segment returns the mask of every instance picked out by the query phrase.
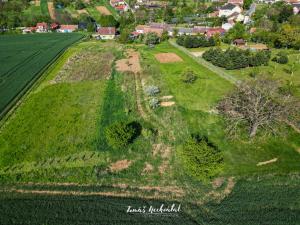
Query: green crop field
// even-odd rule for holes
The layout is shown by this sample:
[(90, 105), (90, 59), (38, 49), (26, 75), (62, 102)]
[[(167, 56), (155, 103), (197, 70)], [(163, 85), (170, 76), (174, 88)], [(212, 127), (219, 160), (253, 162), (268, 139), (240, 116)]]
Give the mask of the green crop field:
[(0, 37), (0, 59), (1, 63), (0, 74), (0, 115), (3, 115), (9, 107), (11, 102), (39, 76), (41, 71), (46, 67), (70, 45), (80, 39), (83, 35), (75, 34), (33, 34), (35, 35), (3, 36)]

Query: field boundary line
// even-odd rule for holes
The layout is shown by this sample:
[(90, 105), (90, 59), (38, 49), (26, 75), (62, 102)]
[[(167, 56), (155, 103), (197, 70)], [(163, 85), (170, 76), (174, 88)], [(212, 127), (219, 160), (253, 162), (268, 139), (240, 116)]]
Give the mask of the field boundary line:
[(178, 49), (183, 52), (189, 56), (195, 61), (199, 64), (205, 67), (215, 73), (220, 77), (227, 80), (228, 81), (233, 84), (238, 84), (239, 80), (235, 78), (231, 75), (219, 68), (210, 63), (203, 59), (199, 57), (194, 56), (193, 54), (183, 47), (174, 42), (174, 40), (169, 40), (169, 43), (174, 47)]

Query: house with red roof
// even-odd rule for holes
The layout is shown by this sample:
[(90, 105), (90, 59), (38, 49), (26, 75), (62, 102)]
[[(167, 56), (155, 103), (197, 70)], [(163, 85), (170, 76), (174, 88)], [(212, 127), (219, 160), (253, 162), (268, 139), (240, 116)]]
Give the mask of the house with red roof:
[(208, 28), (205, 34), (208, 38), (218, 34), (218, 35), (222, 35), (226, 33), (226, 30), (220, 27), (215, 27), (211, 28)]
[(77, 30), (78, 29), (78, 25), (60, 25), (59, 30), (58, 28), (57, 32), (64, 33), (71, 33)]
[(100, 39), (105, 40), (110, 40), (115, 38), (116, 32), (116, 28), (114, 27), (100, 27), (97, 32), (97, 33), (100, 38)]
[(44, 33), (48, 32), (48, 24), (44, 22), (40, 22), (42, 23), (37, 23), (36, 28), (36, 32), (39, 33)]
[(52, 23), (50, 26), (51, 30), (55, 30), (59, 28), (59, 24), (57, 23)]
[(236, 5), (242, 6), (244, 4), (244, 0), (228, 0), (228, 4), (229, 3)]

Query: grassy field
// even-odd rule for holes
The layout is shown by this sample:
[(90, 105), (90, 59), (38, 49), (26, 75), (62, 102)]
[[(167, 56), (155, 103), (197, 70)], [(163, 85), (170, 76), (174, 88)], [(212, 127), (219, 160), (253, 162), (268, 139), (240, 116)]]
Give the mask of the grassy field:
[[(68, 216), (70, 212), (77, 213), (77, 218), (74, 224), (88, 224), (92, 221), (101, 224), (210, 224), (247, 224), (251, 225), (264, 224), (296, 224), (300, 208), (297, 197), (299, 193), (299, 159), (300, 135), (285, 127), (285, 133), (275, 136), (261, 134), (250, 141), (246, 133), (241, 133), (237, 139), (228, 139), (223, 119), (214, 110), (219, 100), (233, 88), (232, 84), (200, 65), (196, 61), (167, 42), (162, 43), (152, 48), (141, 45), (121, 45), (115, 42), (84, 41), (70, 48), (46, 71), (44, 80), (40, 85), (33, 89), (0, 131), (0, 210), (5, 212), (5, 216), (0, 218), (0, 223), (18, 224), (20, 220), (25, 224), (55, 224), (65, 218), (61, 224), (68, 224), (72, 219)], [(187, 174), (177, 154), (178, 148), (192, 132), (204, 135), (223, 152), (225, 166), (221, 186), (213, 188), (211, 183), (203, 183), (195, 180)], [(120, 120), (137, 122), (143, 127), (142, 134), (131, 144), (123, 149), (113, 149), (106, 143), (105, 130), (110, 124)], [(172, 201), (181, 202), (183, 210), (178, 217), (145, 217), (126, 214), (126, 206), (131, 204), (135, 206), (168, 204)], [(127, 57), (127, 49), (134, 50), (140, 54), (141, 73), (118, 72), (115, 65), (119, 59)], [(155, 85), (161, 89), (157, 97), (170, 96), (175, 105), (168, 107), (160, 107), (154, 110), (149, 107), (149, 97), (145, 95), (144, 88), (149, 85)], [(159, 53), (176, 53), (183, 61), (172, 63), (162, 64), (154, 57)], [(198, 77), (195, 83), (189, 84), (182, 82), (181, 74), (188, 69), (192, 69)], [(258, 167), (257, 163), (277, 157), (278, 162)], [(125, 168), (111, 169), (119, 161), (131, 162)], [(143, 131), (150, 128), (156, 131), (152, 136), (147, 136)], [(10, 208), (17, 208), (13, 216)], [(16, 191), (11, 193), (6, 190)]]
[[(143, 56), (147, 65), (151, 65), (149, 80), (149, 82), (161, 87), (163, 94), (170, 95), (174, 95), (178, 112), (177, 117), (171, 119), (173, 126), (169, 129), (177, 131), (179, 135), (179, 140), (184, 140), (185, 134), (198, 132), (205, 135), (221, 149), (223, 150), (226, 164), (226, 174), (232, 174), (241, 175), (259, 173), (298, 171), (300, 167), (298, 163), (300, 157), (296, 150), (300, 147), (299, 135), (288, 128), (285, 129), (289, 132), (276, 136), (268, 136), (263, 135), (253, 140), (249, 140), (246, 133), (240, 135), (239, 139), (231, 140), (226, 138), (225, 125), (220, 117), (211, 111), (215, 107), (217, 102), (224, 94), (230, 90), (232, 86), (226, 81), (209, 72), (187, 56), (172, 47), (168, 44), (164, 43), (153, 49), (147, 48), (143, 49)], [(185, 61), (171, 64), (159, 64), (154, 57), (158, 52), (174, 52), (181, 57)], [(198, 74), (199, 78), (195, 83), (191, 85), (185, 84), (180, 81), (182, 72), (187, 68), (191, 68)], [(257, 167), (256, 163), (270, 159), (278, 157), (278, 162), (262, 167)], [(170, 112), (163, 113), (158, 109), (157, 114), (161, 116), (165, 115), (166, 120), (170, 116)]]
[(0, 95), (3, 96), (0, 100), (0, 115), (2, 116), (7, 111), (6, 109), (10, 108), (10, 104), (15, 98), (19, 94), (33, 81), (39, 77), (41, 71), (56, 57), (60, 55), (68, 46), (82, 38), (82, 36), (78, 34), (34, 34), (35, 35), (13, 36), (4, 36), (0, 37), (0, 48), (1, 52), (0, 57), (2, 64), (0, 71)]

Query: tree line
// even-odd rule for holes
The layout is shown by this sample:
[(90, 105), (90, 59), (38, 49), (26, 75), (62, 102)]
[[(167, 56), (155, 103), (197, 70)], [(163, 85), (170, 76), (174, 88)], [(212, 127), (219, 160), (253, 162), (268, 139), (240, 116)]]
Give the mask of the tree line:
[(268, 65), (271, 56), (271, 52), (263, 50), (264, 51), (255, 51), (255, 52), (248, 50), (244, 50), (236, 48), (229, 48), (225, 51), (221, 51), (223, 50), (219, 48), (210, 48), (210, 49), (204, 52), (202, 56), (205, 60), (209, 61), (213, 64), (217, 66), (222, 67), (229, 70), (234, 69), (238, 69), (247, 67), (251, 67), (264, 65)]
[(217, 41), (216, 41), (214, 37), (207, 38), (203, 35), (194, 36), (186, 35), (182, 35), (184, 36), (179, 36), (176, 41), (178, 45), (185, 46), (183, 47), (190, 48), (207, 47), (216, 46)]

